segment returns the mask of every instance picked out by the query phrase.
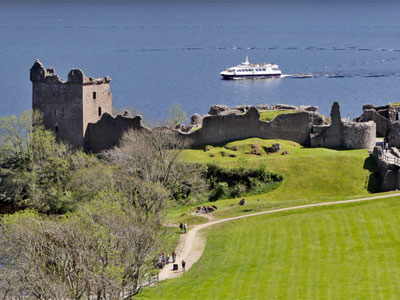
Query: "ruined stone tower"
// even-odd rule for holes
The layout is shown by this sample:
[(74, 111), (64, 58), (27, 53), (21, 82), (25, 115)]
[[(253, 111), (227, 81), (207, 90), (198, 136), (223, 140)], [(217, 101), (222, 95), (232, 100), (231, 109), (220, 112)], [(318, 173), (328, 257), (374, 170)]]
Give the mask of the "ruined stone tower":
[(43, 115), (43, 120), (45, 128), (55, 131), (57, 140), (65, 142), (76, 148), (83, 148), (84, 144), (87, 127), (89, 123), (95, 123), (100, 120), (102, 115), (106, 113), (112, 114), (112, 97), (110, 89), (110, 77), (104, 77), (99, 79), (89, 78), (79, 69), (72, 69), (68, 75), (68, 81), (64, 81), (55, 73), (53, 68), (46, 69), (37, 59), (30, 70), (30, 79), (32, 82), (32, 109), (40, 111)]

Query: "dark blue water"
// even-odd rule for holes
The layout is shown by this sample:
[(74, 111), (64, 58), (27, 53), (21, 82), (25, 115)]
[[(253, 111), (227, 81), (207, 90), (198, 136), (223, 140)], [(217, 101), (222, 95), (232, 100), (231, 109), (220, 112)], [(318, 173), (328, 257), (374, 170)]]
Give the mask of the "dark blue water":
[[(380, 1), (375, 2), (287, 1), (244, 2), (234, 0), (221, 2), (155, 2), (103, 3), (99, 2), (81, 3), (0, 3), (0, 115), (16, 114), (31, 107), (31, 84), (29, 80), (29, 69), (37, 57), (47, 67), (53, 66), (64, 80), (70, 68), (79, 67), (90, 77), (111, 76), (114, 105), (119, 108), (134, 107), (150, 119), (159, 119), (166, 116), (170, 106), (177, 102), (190, 115), (195, 112), (206, 113), (211, 104), (225, 104), (231, 106), (240, 104), (281, 103), (318, 105), (322, 113), (329, 114), (331, 104), (335, 99), (340, 102), (343, 115), (359, 116), (363, 103), (383, 104), (400, 101), (400, 3)], [(226, 67), (239, 64), (248, 55), (250, 61), (268, 61), (277, 63), (284, 74), (313, 74), (314, 78), (299, 78), (292, 76), (279, 79), (226, 81), (220, 79), (219, 72)]]

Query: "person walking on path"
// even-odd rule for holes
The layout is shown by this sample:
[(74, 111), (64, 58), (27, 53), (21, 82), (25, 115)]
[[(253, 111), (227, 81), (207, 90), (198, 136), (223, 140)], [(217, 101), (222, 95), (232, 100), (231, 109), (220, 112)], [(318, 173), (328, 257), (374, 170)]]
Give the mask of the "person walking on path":
[(176, 254), (174, 250), (172, 253), (172, 262), (175, 263), (176, 259)]
[(187, 223), (185, 222), (183, 226), (184, 228), (184, 233), (188, 232), (187, 231)]
[(386, 153), (388, 152), (388, 143), (385, 143), (385, 144), (384, 148)]
[(182, 222), (181, 222), (179, 226), (179, 227), (181, 231), (182, 234), (184, 227), (184, 226)]
[(184, 271), (185, 273), (185, 268), (186, 264), (185, 260), (182, 260), (182, 264), (181, 262), (182, 266), (183, 273)]

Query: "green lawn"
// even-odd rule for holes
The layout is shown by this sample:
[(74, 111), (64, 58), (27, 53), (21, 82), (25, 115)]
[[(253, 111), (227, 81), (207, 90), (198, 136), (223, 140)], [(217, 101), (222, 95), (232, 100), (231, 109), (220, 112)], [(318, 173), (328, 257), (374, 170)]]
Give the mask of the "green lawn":
[(277, 116), (281, 114), (297, 113), (300, 111), (294, 110), (259, 110), (260, 116), (260, 120), (263, 121), (270, 121), (274, 119)]
[(209, 229), (205, 253), (200, 260), (181, 278), (166, 281), (154, 288), (149, 288), (139, 295), (137, 299), (321, 299), (399, 299), (400, 281), (398, 280), (400, 273), (400, 198), (390, 198), (366, 203), (338, 205), (331, 207), (315, 208), (255, 217), (235, 221)]
[[(339, 200), (361, 197), (371, 195), (370, 191), (377, 191), (377, 181), (371, 172), (374, 165), (366, 149), (356, 150), (337, 150), (321, 148), (306, 148), (294, 142), (281, 140), (264, 140), (256, 138), (233, 142), (224, 146), (214, 147), (208, 152), (201, 149), (184, 151), (183, 156), (184, 161), (203, 163), (214, 162), (225, 167), (258, 167), (263, 164), (270, 171), (284, 175), (283, 183), (274, 191), (258, 195), (246, 196), (247, 204), (243, 207), (238, 205), (239, 198), (220, 200), (212, 203), (219, 208), (213, 215), (217, 218), (221, 218), (281, 207), (319, 202)], [(259, 155), (245, 154), (251, 150), (251, 145), (270, 146), (278, 141), (282, 146), (282, 151), (286, 150), (291, 153), (284, 156), (280, 153)], [(194, 209), (188, 207), (179, 207), (169, 210), (169, 218), (170, 222)], [(229, 157), (226, 153), (236, 155), (236, 157)], [(220, 152), (226, 152), (224, 157)], [(231, 150), (237, 147), (237, 151)]]

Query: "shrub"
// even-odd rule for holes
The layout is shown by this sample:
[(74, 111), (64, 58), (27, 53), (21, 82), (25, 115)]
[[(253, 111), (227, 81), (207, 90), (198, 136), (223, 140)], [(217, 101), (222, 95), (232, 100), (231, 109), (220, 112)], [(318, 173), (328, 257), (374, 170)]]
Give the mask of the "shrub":
[(214, 164), (208, 164), (204, 171), (204, 176), (209, 184), (211, 193), (209, 199), (211, 201), (226, 197), (237, 197), (246, 193), (260, 192), (274, 189), (280, 184), (283, 178), (281, 175), (269, 172), (266, 169), (264, 165), (256, 169), (246, 169), (242, 168), (236, 169), (226, 169)]

